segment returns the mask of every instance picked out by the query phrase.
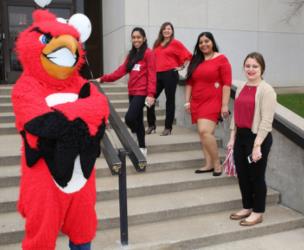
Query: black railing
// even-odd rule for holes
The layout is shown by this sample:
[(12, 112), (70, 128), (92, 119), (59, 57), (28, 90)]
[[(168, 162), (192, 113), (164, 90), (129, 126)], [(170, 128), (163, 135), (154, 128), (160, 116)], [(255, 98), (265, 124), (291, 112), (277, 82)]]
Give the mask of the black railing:
[[(142, 172), (146, 170), (147, 163), (146, 159), (133, 139), (125, 124), (124, 124), (116, 111), (110, 101), (109, 102), (110, 111), (109, 122), (111, 127), (115, 132), (123, 147), (124, 148), (119, 149), (115, 149), (106, 132), (101, 144), (101, 149), (112, 174), (115, 175), (119, 175), (119, 196), (120, 218), (120, 227), (121, 245), (128, 245), (128, 224), (127, 201), (127, 189), (126, 166), (126, 156), (128, 155), (133, 165), (138, 172)], [(99, 84), (95, 82), (95, 86), (96, 85), (100, 92), (104, 93)]]

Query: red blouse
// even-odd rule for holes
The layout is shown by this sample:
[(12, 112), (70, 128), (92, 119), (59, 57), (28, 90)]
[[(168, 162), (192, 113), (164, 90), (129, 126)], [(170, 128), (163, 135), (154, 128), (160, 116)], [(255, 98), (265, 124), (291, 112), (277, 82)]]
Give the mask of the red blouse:
[(234, 117), (236, 126), (240, 128), (251, 128), (252, 126), (254, 114), (255, 106), (255, 98), (257, 87), (249, 86), (246, 85), (242, 90), (239, 95), (235, 101), (234, 106)]
[[(154, 97), (156, 90), (156, 79), (155, 62), (155, 58), (154, 54), (152, 50), (148, 48), (145, 52), (144, 58), (135, 64), (133, 68), (129, 73), (128, 89), (129, 95), (149, 96)], [(119, 79), (128, 73), (127, 68), (128, 56), (122, 65), (121, 65), (112, 73), (104, 75), (100, 78), (101, 82), (111, 82), (115, 81)]]
[(186, 62), (184, 61), (190, 60), (192, 55), (184, 45), (179, 41), (175, 39), (173, 39), (169, 44), (168, 46), (164, 47), (160, 45), (153, 50), (155, 54), (156, 60), (156, 72), (161, 72), (171, 70), (177, 67), (183, 66), (182, 65)]

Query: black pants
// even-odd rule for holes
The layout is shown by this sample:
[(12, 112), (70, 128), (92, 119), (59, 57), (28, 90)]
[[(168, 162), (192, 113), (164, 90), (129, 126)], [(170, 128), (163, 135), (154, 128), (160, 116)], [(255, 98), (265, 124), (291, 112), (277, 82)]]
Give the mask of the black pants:
[[(165, 89), (166, 101), (166, 111), (165, 128), (170, 129), (172, 129), (172, 125), (174, 120), (175, 114), (175, 96), (177, 84), (179, 78), (178, 76), (178, 72), (175, 70), (168, 70), (170, 71), (158, 72), (157, 75), (157, 87), (156, 94), (155, 98), (157, 99), (163, 90), (164, 89)], [(156, 119), (155, 112), (155, 105), (151, 106), (153, 107), (147, 109), (147, 117), (149, 126), (155, 126)]]
[(143, 109), (145, 104), (145, 100), (146, 96), (131, 96), (130, 94), (129, 99), (129, 108), (125, 116), (125, 122), (129, 128), (130, 128), (132, 133), (136, 133), (138, 141), (139, 147), (141, 148), (145, 148), (145, 132), (143, 118)]
[(262, 157), (258, 162), (249, 164), (247, 158), (252, 152), (254, 141), (256, 137), (256, 134), (253, 134), (250, 129), (244, 128), (238, 128), (237, 130), (235, 143), (234, 146), (234, 159), (239, 182), (239, 185), (242, 197), (243, 209), (251, 209), (255, 212), (259, 213), (263, 213), (265, 210), (265, 204), (266, 200), (267, 188), (265, 179), (265, 175), (267, 163), (267, 159), (269, 154), (272, 143), (272, 135), (269, 133), (261, 146)]

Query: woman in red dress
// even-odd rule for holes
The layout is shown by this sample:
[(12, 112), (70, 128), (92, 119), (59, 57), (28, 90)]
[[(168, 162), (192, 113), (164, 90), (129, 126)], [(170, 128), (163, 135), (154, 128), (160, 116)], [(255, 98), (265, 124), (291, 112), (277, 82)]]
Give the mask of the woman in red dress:
[(186, 92), (185, 96), (186, 98), (185, 109), (191, 113), (192, 119), (192, 123), (197, 123), (198, 132), (201, 140), (202, 148), (206, 161), (205, 166), (195, 171), (197, 173), (213, 172), (213, 176), (219, 176), (222, 172), (218, 151), (217, 143), (214, 134), (217, 123), (220, 117), (225, 117), (229, 116), (228, 105), (230, 94), (230, 88), (232, 79), (231, 66), (225, 55), (219, 53), (216, 43), (213, 36), (210, 32), (204, 32), (199, 35), (188, 70)]
[[(154, 44), (153, 49), (155, 55), (156, 61), (157, 83), (156, 97), (156, 100), (163, 90), (165, 90), (166, 100), (166, 113), (165, 126), (164, 130), (161, 135), (166, 136), (171, 134), (172, 126), (174, 120), (175, 112), (175, 95), (176, 91), (177, 83), (179, 79), (178, 70), (182, 69), (187, 62), (191, 59), (191, 54), (183, 44), (179, 41), (174, 38), (174, 29), (172, 24), (168, 22), (161, 25), (158, 37)], [(147, 109), (148, 127), (146, 134), (150, 134), (156, 131), (156, 126), (155, 107), (154, 105)]]

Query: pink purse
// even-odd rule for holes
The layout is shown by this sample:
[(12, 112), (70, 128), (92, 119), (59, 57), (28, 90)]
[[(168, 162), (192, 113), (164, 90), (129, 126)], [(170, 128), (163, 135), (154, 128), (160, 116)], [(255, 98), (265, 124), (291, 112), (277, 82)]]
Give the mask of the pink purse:
[(233, 157), (233, 149), (231, 148), (227, 150), (226, 157), (223, 163), (224, 172), (229, 176), (237, 176), (236, 170)]

